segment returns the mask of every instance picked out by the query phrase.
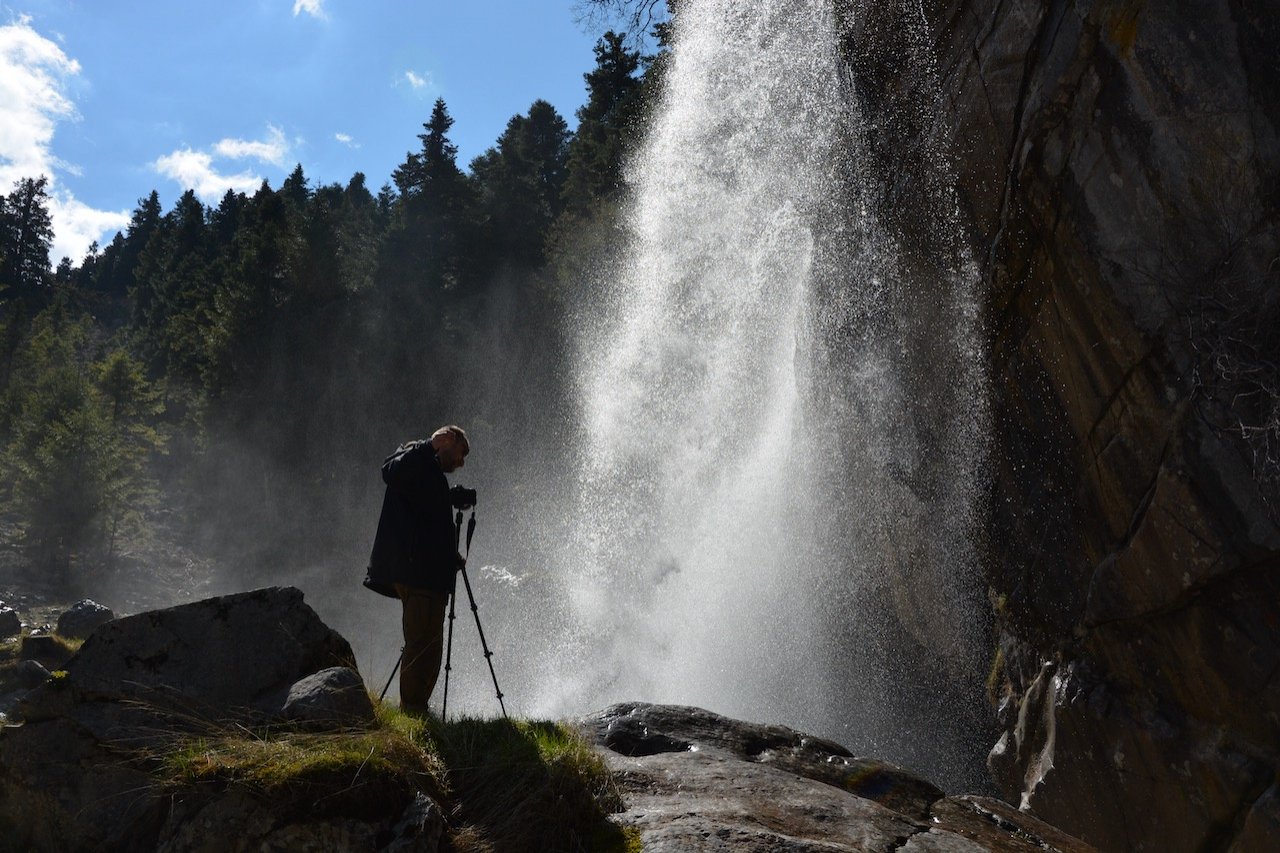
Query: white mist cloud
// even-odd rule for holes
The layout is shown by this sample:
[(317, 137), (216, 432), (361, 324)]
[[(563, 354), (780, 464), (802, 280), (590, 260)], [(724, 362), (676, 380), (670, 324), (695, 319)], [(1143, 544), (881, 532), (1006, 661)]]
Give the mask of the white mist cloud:
[(317, 19), (322, 20), (327, 19), (327, 14), (324, 8), (324, 0), (295, 0), (293, 7), (293, 14), (296, 18), (299, 14), (306, 13)]
[(354, 140), (353, 137), (348, 134), (340, 132), (334, 134), (335, 140), (344, 145), (350, 148), (357, 149), (361, 147), (359, 143)]
[(266, 139), (252, 140), (233, 138), (222, 138), (207, 151), (185, 147), (158, 158), (151, 164), (157, 173), (175, 181), (184, 189), (192, 189), (205, 202), (214, 202), (228, 190), (250, 193), (260, 185), (265, 176), (251, 169), (232, 171), (229, 167), (218, 164), (215, 160), (252, 160), (282, 168), (288, 160), (290, 148), (281, 128), (269, 125)]
[(416, 90), (420, 90), (428, 86), (430, 82), (430, 76), (420, 75), (411, 69), (404, 72), (404, 80), (408, 82), (411, 87)]
[(53, 41), (39, 34), (31, 25), (31, 17), (23, 16), (0, 28), (0, 193), (8, 193), (20, 178), (48, 177), (49, 209), (55, 233), (50, 257), (55, 264), (63, 255), (79, 262), (92, 242), (128, 223), (128, 212), (95, 210), (76, 199), (72, 193), (57, 183), (60, 175), (80, 176), (81, 168), (58, 159), (53, 150), (53, 140), (58, 122), (78, 119), (76, 107), (64, 91), (69, 81), (81, 73), (81, 66)]

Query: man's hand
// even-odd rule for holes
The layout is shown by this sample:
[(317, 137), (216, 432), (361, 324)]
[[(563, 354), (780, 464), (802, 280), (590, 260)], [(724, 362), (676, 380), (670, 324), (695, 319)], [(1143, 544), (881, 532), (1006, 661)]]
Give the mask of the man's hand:
[(456, 560), (455, 571), (459, 571), (465, 568), (466, 562), (466, 558), (462, 554), (458, 553), (456, 556)]

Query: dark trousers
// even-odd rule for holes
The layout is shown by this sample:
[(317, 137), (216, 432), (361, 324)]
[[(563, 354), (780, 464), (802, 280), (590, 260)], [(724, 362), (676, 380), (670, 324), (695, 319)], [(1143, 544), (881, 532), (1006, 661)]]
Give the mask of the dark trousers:
[(402, 602), (402, 623), (404, 646), (400, 676), (401, 707), (407, 711), (426, 712), (429, 698), (438, 679), (443, 651), (443, 626), (449, 594), (395, 584), (395, 589)]

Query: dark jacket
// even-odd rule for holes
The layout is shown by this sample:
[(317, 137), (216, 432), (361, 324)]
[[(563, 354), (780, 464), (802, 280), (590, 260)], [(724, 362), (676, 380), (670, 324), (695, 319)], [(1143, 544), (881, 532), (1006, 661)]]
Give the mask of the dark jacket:
[(382, 477), (387, 485), (364, 586), (382, 594), (397, 597), (392, 584), (401, 583), (411, 587), (442, 592), (452, 592), (457, 564), (457, 540), (451, 510), (449, 486), (429, 441), (415, 441), (403, 445), (383, 462)]

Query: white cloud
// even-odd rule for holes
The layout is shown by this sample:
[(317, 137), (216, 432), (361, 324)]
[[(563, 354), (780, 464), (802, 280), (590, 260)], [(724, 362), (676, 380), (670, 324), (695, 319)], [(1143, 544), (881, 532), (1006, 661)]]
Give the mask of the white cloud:
[(81, 72), (79, 64), (68, 56), (52, 41), (38, 34), (30, 25), (30, 19), (24, 16), (15, 23), (0, 27), (0, 179), (6, 188), (20, 177), (36, 177), (43, 173), (53, 178), (55, 162), (51, 146), (57, 121), (76, 118), (75, 106), (62, 91), (68, 80)]
[(80, 64), (64, 52), (58, 44), (35, 31), (28, 16), (23, 16), (0, 28), (0, 192), (8, 193), (17, 179), (48, 176), (49, 209), (55, 233), (50, 257), (55, 263), (65, 255), (78, 263), (92, 242), (128, 223), (127, 211), (103, 211), (89, 207), (58, 183), (60, 175), (80, 176), (81, 168), (58, 159), (52, 148), (57, 123), (78, 118), (76, 107), (64, 91), (67, 83), (82, 72)]
[(419, 90), (429, 85), (430, 81), (429, 76), (420, 75), (412, 70), (407, 70), (404, 74), (404, 78), (415, 90)]
[(295, 0), (293, 7), (293, 14), (295, 17), (302, 13), (306, 13), (317, 19), (324, 20), (328, 17), (324, 7), (324, 0)]
[(177, 182), (185, 189), (191, 189), (206, 202), (217, 200), (228, 190), (250, 193), (260, 185), (262, 177), (249, 171), (243, 171), (233, 174), (224, 173), (214, 166), (212, 153), (183, 148), (158, 158), (153, 164), (154, 169), (160, 174)]
[(348, 134), (340, 132), (333, 134), (336, 141), (350, 148), (357, 149), (361, 147), (359, 143), (354, 140), (353, 137)]
[(126, 211), (108, 211), (95, 209), (74, 198), (69, 192), (57, 191), (50, 198), (49, 210), (55, 226), (55, 235), (50, 254), (55, 265), (62, 257), (68, 257), (75, 263), (79, 263), (87, 253), (91, 244), (96, 241), (102, 244), (105, 236), (123, 230), (130, 222), (130, 213)]
[(282, 129), (272, 126), (268, 126), (268, 139), (259, 141), (225, 138), (214, 145), (214, 152), (219, 156), (231, 159), (256, 159), (280, 167), (284, 166), (289, 153), (289, 148)]
[(277, 167), (285, 167), (291, 150), (280, 128), (269, 125), (266, 139), (252, 140), (225, 138), (215, 143), (210, 150), (195, 150), (187, 146), (160, 157), (151, 166), (162, 176), (172, 179), (185, 189), (192, 189), (205, 202), (216, 202), (227, 190), (250, 193), (256, 189), (264, 179), (263, 175), (250, 169), (232, 171), (214, 160), (254, 160)]

